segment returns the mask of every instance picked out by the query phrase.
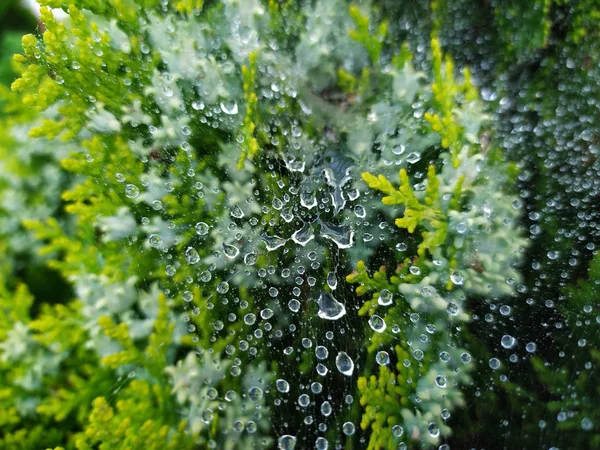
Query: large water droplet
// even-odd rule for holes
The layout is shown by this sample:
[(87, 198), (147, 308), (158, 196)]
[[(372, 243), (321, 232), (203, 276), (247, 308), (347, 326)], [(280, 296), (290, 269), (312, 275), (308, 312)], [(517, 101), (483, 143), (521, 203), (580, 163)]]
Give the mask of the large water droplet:
[(369, 324), (372, 329), (377, 332), (383, 332), (386, 328), (387, 326), (383, 318), (377, 315), (372, 315), (369, 320)]
[(284, 160), (287, 168), (292, 172), (297, 172), (301, 173), (304, 172), (305, 168), (305, 163), (303, 160), (297, 159), (293, 157), (291, 157)]
[(456, 270), (455, 270), (451, 273), (450, 278), (453, 284), (458, 285), (462, 285), (464, 282), (464, 277), (460, 271)]
[(395, 437), (400, 437), (403, 435), (404, 431), (403, 427), (399, 425), (396, 425), (392, 427), (392, 433), (394, 436)]
[(238, 248), (232, 245), (227, 244), (223, 243), (222, 248), (223, 246), (223, 251), (226, 257), (232, 259), (238, 256), (239, 252), (240, 252)]
[(251, 253), (247, 253), (244, 257), (244, 263), (247, 265), (254, 265), (256, 262), (258, 258), (257, 254), (254, 252), (249, 252)]
[(198, 222), (196, 225), (195, 230), (196, 228), (196, 234), (203, 236), (207, 234), (208, 234), (210, 226), (204, 222)]
[(226, 281), (224, 281), (220, 283), (219, 284), (217, 287), (217, 292), (221, 294), (224, 294), (228, 292), (229, 290), (229, 283)]
[(309, 242), (316, 236), (312, 233), (312, 229), (307, 222), (303, 227), (293, 233), (292, 238), (293, 241), (298, 244), (304, 246)]
[(321, 405), (321, 412), (324, 416), (328, 417), (332, 412), (332, 410), (331, 403), (328, 401), (324, 401)]
[(288, 435), (284, 435), (279, 438), (278, 443), (278, 449), (281, 450), (294, 450), (294, 449), (296, 445), (296, 437), (294, 436)]
[(156, 248), (158, 249), (162, 247), (163, 243), (161, 237), (155, 234), (153, 234), (149, 236), (148, 241), (151, 247)]
[(376, 362), (380, 365), (386, 365), (389, 363), (390, 357), (389, 359), (389, 354), (385, 351), (379, 351), (376, 355)]
[(301, 192), (300, 197), (301, 205), (304, 207), (308, 209), (312, 209), (313, 207), (317, 206), (317, 200), (315, 195), (311, 192)]
[(356, 205), (354, 208), (354, 213), (357, 217), (362, 218), (364, 218), (366, 215), (366, 211), (364, 207), (360, 205)]
[(251, 387), (248, 391), (248, 396), (251, 401), (255, 402), (261, 400), (263, 396), (263, 392), (261, 388), (254, 386), (255, 387)]
[(406, 157), (406, 161), (411, 164), (415, 164), (417, 162), (421, 159), (421, 157), (418, 153), (414, 152), (412, 152)]
[(202, 420), (207, 424), (208, 424), (212, 421), (214, 417), (214, 413), (211, 409), (207, 408), (207, 409), (203, 411), (202, 416)]
[(262, 237), (262, 239), (265, 243), (268, 251), (272, 251), (278, 248), (284, 246), (287, 241), (288, 240), (275, 235), (273, 236), (266, 236), (266, 235)]
[(280, 215), (284, 220), (287, 223), (291, 222), (293, 220), (294, 216), (290, 207), (286, 207), (288, 208), (284, 208), (281, 212)]
[(515, 346), (516, 342), (516, 340), (513, 336), (507, 335), (503, 335), (501, 339), (501, 346), (507, 349), (511, 349)]
[(232, 217), (237, 218), (242, 218), (244, 217), (244, 213), (238, 205), (233, 205), (230, 213)]
[(281, 210), (283, 207), (283, 203), (279, 198), (275, 197), (274, 199), (273, 197), (272, 204), (273, 208), (277, 210)]
[(435, 381), (436, 385), (441, 388), (445, 388), (446, 386), (446, 379), (444, 376), (440, 375), (438, 375), (437, 377), (436, 375)]
[(342, 430), (345, 435), (350, 436), (354, 434), (355, 432), (355, 427), (353, 423), (349, 422), (345, 422), (342, 427)]
[(321, 225), (320, 234), (323, 237), (334, 242), (340, 249), (344, 249), (352, 247), (353, 243), (354, 231), (350, 226), (336, 225), (320, 222)]
[(380, 292), (378, 299), (378, 304), (383, 306), (387, 306), (391, 304), (393, 300), (393, 296), (391, 292), (387, 289), (382, 289)]
[(140, 193), (140, 191), (138, 187), (132, 184), (127, 184), (125, 188), (125, 193), (126, 197), (133, 199), (138, 197)]
[(198, 253), (193, 247), (188, 247), (186, 250), (185, 254), (186, 258), (186, 263), (190, 265), (193, 265), (199, 262), (200, 258), (199, 254)]
[(220, 102), (220, 107), (223, 112), (228, 115), (234, 115), (238, 113), (238, 107), (237, 103), (233, 102)]
[(342, 351), (343, 352), (339, 352), (336, 358), (336, 366), (339, 371), (343, 374), (350, 377), (353, 373), (354, 367), (354, 362), (347, 353)]
[(327, 358), (329, 353), (326, 347), (320, 345), (316, 347), (315, 352), (316, 357), (320, 360), (323, 360)]
[(276, 379), (276, 386), (278, 391), (282, 393), (286, 393), (289, 392), (290, 387), (288, 382), (286, 380), (282, 379), (278, 379), (277, 381)]
[(324, 319), (331, 320), (336, 320), (340, 318), (346, 314), (346, 310), (344, 305), (336, 300), (332, 295), (326, 292), (322, 291), (318, 300), (319, 309), (318, 314), (319, 317)]

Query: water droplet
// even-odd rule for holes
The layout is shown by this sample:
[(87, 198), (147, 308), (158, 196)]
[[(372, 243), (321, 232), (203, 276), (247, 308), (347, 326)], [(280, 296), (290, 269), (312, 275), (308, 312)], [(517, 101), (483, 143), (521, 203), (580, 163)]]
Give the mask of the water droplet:
[(451, 273), (450, 278), (453, 284), (458, 285), (462, 285), (464, 282), (464, 277), (460, 271), (456, 270), (455, 270)]
[(593, 429), (593, 422), (588, 418), (583, 418), (581, 421), (581, 428), (586, 431), (589, 431)]
[(380, 292), (378, 299), (378, 304), (383, 306), (387, 306), (391, 304), (393, 300), (393, 296), (391, 292), (387, 289), (382, 289)]
[(257, 254), (254, 252), (249, 252), (251, 253), (247, 253), (244, 257), (244, 263), (247, 265), (254, 265), (256, 262), (258, 258)]
[(234, 115), (238, 113), (238, 107), (237, 103), (233, 102), (220, 102), (220, 107), (223, 112), (228, 115)]
[(446, 386), (446, 379), (444, 376), (438, 375), (437, 377), (436, 375), (435, 381), (436, 385), (441, 388), (445, 388)]
[(328, 448), (328, 442), (325, 438), (321, 437), (318, 437), (315, 443), (315, 446), (316, 450), (327, 450)]
[(291, 238), (294, 242), (302, 246), (304, 246), (313, 239), (315, 236), (312, 232), (311, 226), (307, 223), (303, 225), (303, 227), (298, 230), (294, 232)]
[(431, 437), (437, 438), (439, 436), (440, 432), (439, 428), (437, 426), (434, 422), (430, 422), (428, 427), (428, 431)]
[(264, 308), (260, 313), (261, 318), (265, 320), (267, 320), (271, 318), (273, 316), (274, 312), (269, 308)]
[(516, 342), (516, 340), (513, 336), (507, 335), (503, 335), (501, 339), (501, 346), (507, 349), (511, 349), (515, 346)]
[(380, 365), (387, 365), (389, 362), (389, 354), (385, 351), (379, 351), (376, 355), (376, 362)]
[(401, 252), (402, 252), (406, 251), (408, 247), (406, 243), (399, 243), (396, 245), (396, 249)]
[(340, 318), (346, 314), (346, 310), (344, 305), (336, 300), (332, 295), (326, 292), (322, 291), (318, 300), (317, 301), (319, 306), (318, 317), (329, 320), (336, 320)]
[(292, 172), (297, 172), (301, 173), (304, 172), (305, 168), (305, 161), (292, 157), (288, 157), (290, 158), (284, 158), (284, 162), (285, 162), (287, 168)]
[(220, 283), (219, 284), (217, 287), (217, 292), (221, 294), (226, 294), (229, 290), (229, 283), (226, 281), (224, 281)]
[(332, 408), (330, 402), (326, 401), (324, 401), (321, 405), (321, 413), (325, 416), (327, 417), (328, 416), (332, 413)]
[(200, 261), (200, 257), (197, 251), (192, 247), (188, 247), (186, 250), (185, 255), (186, 259), (186, 263), (190, 265), (194, 265)]
[(403, 427), (399, 425), (396, 425), (392, 427), (392, 433), (394, 436), (395, 437), (400, 437), (403, 435), (404, 431)]
[(364, 218), (366, 215), (366, 211), (364, 207), (360, 205), (356, 205), (354, 209), (354, 213), (357, 217), (362, 218)]
[(206, 270), (201, 273), (201, 281), (205, 282), (209, 282), (212, 278), (212, 275), (210, 271)]
[(214, 416), (214, 412), (209, 408), (208, 408), (202, 412), (202, 420), (207, 424), (208, 424), (213, 420)]
[(499, 359), (495, 358), (491, 358), (489, 361), (489, 367), (494, 370), (495, 370), (499, 369), (501, 364)]
[(281, 212), (280, 215), (284, 220), (286, 223), (290, 223), (293, 220), (294, 216), (290, 207), (286, 207), (288, 208), (284, 208)]
[(296, 445), (296, 438), (295, 436), (287, 435), (282, 435), (278, 440), (278, 449), (281, 450), (294, 450), (294, 449)]
[(406, 160), (408, 163), (413, 164), (418, 163), (416, 162), (420, 161), (421, 157), (418, 153), (414, 152), (411, 152), (411, 153), (407, 155)]
[(232, 245), (226, 244), (224, 242), (222, 246), (225, 256), (231, 259), (232, 259), (238, 256), (239, 252), (240, 252), (238, 248)]
[(230, 215), (235, 218), (239, 218), (237, 219), (243, 218), (245, 214), (244, 213), (238, 205), (233, 205), (231, 209)]
[(148, 241), (151, 247), (156, 248), (158, 249), (162, 247), (163, 243), (161, 237), (155, 234), (153, 234), (149, 236)]
[(329, 272), (327, 278), (327, 283), (330, 288), (330, 289), (335, 290), (337, 286), (337, 278), (335, 272)]
[(316, 347), (315, 352), (316, 357), (320, 360), (323, 360), (327, 358), (328, 356), (328, 351), (326, 347), (320, 345)]
[(369, 324), (371, 328), (375, 331), (380, 333), (384, 331), (385, 330), (387, 326), (383, 318), (377, 315), (372, 315), (369, 320)]
[(272, 204), (273, 208), (277, 210), (281, 210), (283, 207), (283, 203), (279, 198), (275, 197), (274, 199), (273, 197)]
[(306, 394), (303, 394), (299, 396), (298, 400), (298, 404), (302, 407), (306, 407), (309, 405), (310, 401), (310, 397)]
[(354, 362), (347, 353), (342, 351), (343, 352), (339, 352), (336, 358), (336, 366), (339, 372), (347, 376), (351, 376), (353, 374), (354, 366)]
[(354, 230), (349, 226), (341, 226), (324, 223), (320, 222), (321, 225), (320, 234), (323, 237), (334, 242), (340, 249), (344, 249), (352, 247), (353, 245)]
[(132, 184), (127, 184), (125, 188), (125, 194), (127, 198), (133, 199), (138, 197), (140, 193), (140, 191), (138, 187)]
[(263, 395), (263, 392), (261, 388), (257, 387), (251, 387), (248, 391), (248, 396), (250, 400), (256, 402), (262, 399)]
[(210, 228), (209, 225), (204, 222), (198, 222), (196, 225), (195, 230), (196, 228), (196, 234), (202, 236), (208, 234)]
[(355, 427), (353, 423), (349, 422), (345, 422), (342, 427), (342, 430), (345, 435), (350, 436), (354, 434), (355, 432)]
[(266, 235), (262, 237), (262, 239), (265, 243), (268, 251), (272, 251), (278, 248), (284, 246), (287, 241), (288, 240), (275, 235), (273, 236), (266, 236)]
[(326, 366), (321, 363), (318, 363), (316, 367), (317, 373), (321, 376), (325, 376), (328, 372), (328, 370)]
[(288, 306), (291, 311), (296, 313), (297, 312), (299, 311), (300, 307), (300, 303), (298, 300), (294, 299), (293, 299), (288, 302)]
[(276, 379), (276, 387), (278, 391), (282, 393), (286, 393), (289, 392), (290, 387), (288, 382), (286, 380), (282, 379), (278, 379), (277, 381)]
[(311, 209), (316, 206), (317, 206), (317, 200), (315, 195), (311, 192), (301, 192), (300, 197), (300, 201), (302, 206), (307, 209)]

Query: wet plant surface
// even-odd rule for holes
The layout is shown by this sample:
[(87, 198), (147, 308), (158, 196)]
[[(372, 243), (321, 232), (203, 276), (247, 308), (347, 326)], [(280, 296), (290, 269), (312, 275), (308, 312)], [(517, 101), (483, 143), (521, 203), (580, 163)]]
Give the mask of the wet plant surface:
[[(5, 255), (0, 278), (0, 448), (171, 449), (592, 449), (600, 446), (597, 336), (599, 267), (597, 218), (600, 81), (596, 2), (410, 2), (321, 0), (315, 2), (162, 0), (44, 0), (37, 32), (22, 37), (23, 50), (14, 57), (15, 82), (1, 90), (4, 111), (0, 117), (0, 244)], [(51, 8), (62, 9), (62, 19), (55, 18)]]

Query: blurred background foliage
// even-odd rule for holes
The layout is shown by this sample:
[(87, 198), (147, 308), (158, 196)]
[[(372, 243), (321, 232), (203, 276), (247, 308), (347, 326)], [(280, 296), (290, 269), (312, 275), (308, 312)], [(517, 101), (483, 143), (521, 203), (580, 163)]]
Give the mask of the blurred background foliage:
[(0, 84), (9, 85), (15, 79), (14, 66), (12, 60), (12, 55), (21, 51), (22, 46), (21, 41), (23, 34), (32, 32), (36, 28), (37, 20), (30, 10), (24, 6), (20, 0), (3, 0), (0, 4)]

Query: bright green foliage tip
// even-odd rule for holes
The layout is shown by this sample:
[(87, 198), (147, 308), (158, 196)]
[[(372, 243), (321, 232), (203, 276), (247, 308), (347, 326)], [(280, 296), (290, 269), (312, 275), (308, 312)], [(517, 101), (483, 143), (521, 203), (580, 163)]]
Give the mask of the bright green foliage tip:
[(443, 243), (446, 237), (448, 222), (446, 214), (442, 211), (439, 199), (439, 181), (436, 175), (434, 166), (430, 165), (428, 169), (425, 197), (422, 203), (416, 197), (405, 169), (401, 169), (399, 174), (400, 180), (400, 186), (397, 190), (382, 174), (376, 177), (369, 173), (363, 173), (362, 177), (369, 187), (387, 195), (381, 199), (384, 205), (404, 205), (403, 217), (395, 220), (396, 226), (406, 229), (409, 233), (413, 233), (417, 227), (421, 226), (427, 230), (422, 233), (423, 240), (418, 247), (418, 256), (423, 256), (428, 249), (430, 251)]

